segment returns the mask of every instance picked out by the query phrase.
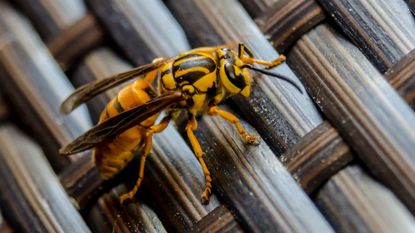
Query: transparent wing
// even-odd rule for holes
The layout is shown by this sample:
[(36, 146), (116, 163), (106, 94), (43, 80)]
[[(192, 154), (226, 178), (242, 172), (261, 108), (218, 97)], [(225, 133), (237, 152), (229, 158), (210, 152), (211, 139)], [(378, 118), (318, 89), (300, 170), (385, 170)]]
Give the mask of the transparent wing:
[(84, 85), (75, 90), (70, 96), (65, 99), (60, 108), (60, 112), (63, 114), (67, 114), (77, 107), (81, 104), (89, 100), (95, 96), (109, 89), (119, 85), (124, 82), (128, 81), (138, 76), (146, 74), (158, 68), (167, 62), (168, 62), (176, 58), (174, 57), (170, 58), (162, 59), (156, 62), (138, 67), (125, 72), (120, 73), (101, 80), (99, 80)]
[(98, 144), (111, 139), (128, 129), (136, 125), (173, 104), (183, 100), (181, 93), (177, 92), (172, 92), (160, 96), (140, 106), (130, 109), (110, 118), (87, 131), (83, 134), (67, 145), (62, 147), (58, 152), (63, 155), (68, 155), (80, 152), (91, 148)]

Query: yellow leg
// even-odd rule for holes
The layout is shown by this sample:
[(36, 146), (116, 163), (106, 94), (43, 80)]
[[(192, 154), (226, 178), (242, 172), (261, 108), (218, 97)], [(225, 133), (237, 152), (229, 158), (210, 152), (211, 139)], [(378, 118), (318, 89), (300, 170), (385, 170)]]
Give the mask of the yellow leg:
[(225, 111), (221, 109), (217, 106), (213, 106), (209, 108), (208, 113), (208, 114), (213, 116), (217, 115), (221, 117), (235, 125), (237, 129), (240, 134), (249, 144), (256, 143), (258, 142), (258, 137), (256, 136), (250, 136), (243, 127), (240, 123), (239, 119), (236, 116), (229, 112)]
[(210, 173), (203, 159), (204, 154), (198, 141), (196, 137), (193, 132), (197, 127), (197, 122), (194, 116), (193, 115), (187, 124), (186, 129), (186, 131), (187, 135), (191, 143), (193, 149), (198, 160), (202, 167), (204, 175), (205, 175), (205, 181), (206, 183), (204, 192), (202, 194), (202, 201), (204, 204), (208, 204), (211, 192), (211, 178)]
[(284, 55), (280, 55), (279, 57), (272, 61), (267, 61), (253, 58), (251, 53), (250, 51), (248, 55), (249, 56), (245, 55), (245, 50), (246, 48), (244, 44), (239, 44), (239, 58), (246, 63), (251, 64), (255, 63), (258, 64), (265, 65), (266, 67), (264, 68), (269, 69), (270, 69), (277, 66), (283, 62), (284, 62), (286, 58)]
[(144, 172), (146, 159), (150, 153), (152, 146), (152, 137), (154, 133), (158, 133), (164, 130), (168, 125), (171, 119), (171, 116), (166, 116), (159, 124), (151, 126), (147, 131), (146, 134), (146, 140), (144, 148), (140, 159), (139, 176), (137, 181), (132, 190), (120, 196), (120, 200), (121, 204), (126, 200), (128, 199), (132, 199), (138, 190), (141, 184), (144, 177)]
[(242, 60), (246, 63), (250, 64), (255, 63), (267, 66), (264, 68), (269, 69), (270, 69), (279, 65), (283, 62), (284, 62), (286, 58), (284, 55), (280, 55), (279, 57), (274, 60), (269, 62), (270, 61), (259, 60), (261, 59), (255, 59), (251, 57), (245, 56), (243, 56)]

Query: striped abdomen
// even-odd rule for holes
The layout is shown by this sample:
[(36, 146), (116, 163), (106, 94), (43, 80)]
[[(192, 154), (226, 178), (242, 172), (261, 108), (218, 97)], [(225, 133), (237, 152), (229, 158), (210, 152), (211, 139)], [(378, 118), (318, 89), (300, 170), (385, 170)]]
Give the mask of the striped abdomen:
[[(122, 133), (112, 140), (98, 146), (94, 148), (93, 155), (96, 166), (103, 178), (106, 179), (110, 178), (123, 169), (141, 147), (143, 143), (145, 132), (145, 128), (153, 125), (158, 115), (154, 115), (141, 123), (137, 122), (137, 126), (135, 126)], [(154, 91), (150, 86), (146, 80), (142, 79), (136, 81), (132, 84), (125, 87), (108, 103), (101, 115), (100, 122), (119, 114), (124, 111), (134, 107), (139, 106), (148, 101), (154, 97)]]

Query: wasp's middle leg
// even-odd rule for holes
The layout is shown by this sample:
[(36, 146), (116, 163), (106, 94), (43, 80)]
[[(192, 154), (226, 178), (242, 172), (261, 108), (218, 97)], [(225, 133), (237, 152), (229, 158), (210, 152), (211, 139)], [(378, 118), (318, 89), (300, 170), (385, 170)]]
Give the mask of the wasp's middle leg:
[(206, 182), (204, 191), (202, 194), (202, 201), (204, 204), (208, 204), (211, 192), (211, 178), (210, 173), (203, 159), (204, 154), (198, 141), (193, 131), (196, 130), (197, 126), (197, 122), (195, 117), (191, 116), (186, 126), (186, 132), (191, 144), (195, 154), (201, 166), (202, 166), (203, 172), (205, 176), (205, 182)]
[(257, 143), (258, 141), (258, 137), (256, 136), (252, 136), (248, 134), (241, 124), (239, 120), (236, 116), (229, 112), (225, 111), (221, 109), (218, 106), (214, 105), (216, 106), (211, 106), (208, 111), (208, 114), (213, 116), (217, 115), (221, 117), (235, 125), (238, 131), (245, 141), (251, 144), (253, 143)]
[(142, 154), (141, 153), (139, 172), (139, 176), (137, 181), (132, 190), (120, 196), (120, 201), (122, 204), (125, 200), (133, 198), (141, 184), (144, 177), (144, 172), (146, 159), (150, 153), (152, 146), (152, 137), (154, 133), (158, 133), (166, 129), (171, 119), (171, 115), (167, 115), (169, 116), (164, 117), (159, 124), (151, 126), (147, 131), (145, 137), (145, 143)]

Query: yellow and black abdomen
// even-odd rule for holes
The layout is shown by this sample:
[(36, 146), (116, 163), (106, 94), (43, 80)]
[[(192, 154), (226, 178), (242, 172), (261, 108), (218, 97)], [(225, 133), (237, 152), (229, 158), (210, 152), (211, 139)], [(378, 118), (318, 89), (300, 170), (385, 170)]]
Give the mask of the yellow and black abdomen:
[[(107, 179), (112, 177), (125, 167), (129, 161), (133, 158), (136, 153), (142, 146), (146, 130), (145, 129), (153, 124), (157, 117), (157, 114), (140, 123), (141, 122), (137, 122), (137, 125), (127, 130), (113, 139), (94, 148), (93, 157), (97, 168), (104, 179)], [(136, 81), (132, 84), (125, 87), (108, 103), (101, 115), (100, 122), (117, 115), (124, 111), (143, 104), (154, 98), (154, 91), (145, 79), (141, 79)]]

